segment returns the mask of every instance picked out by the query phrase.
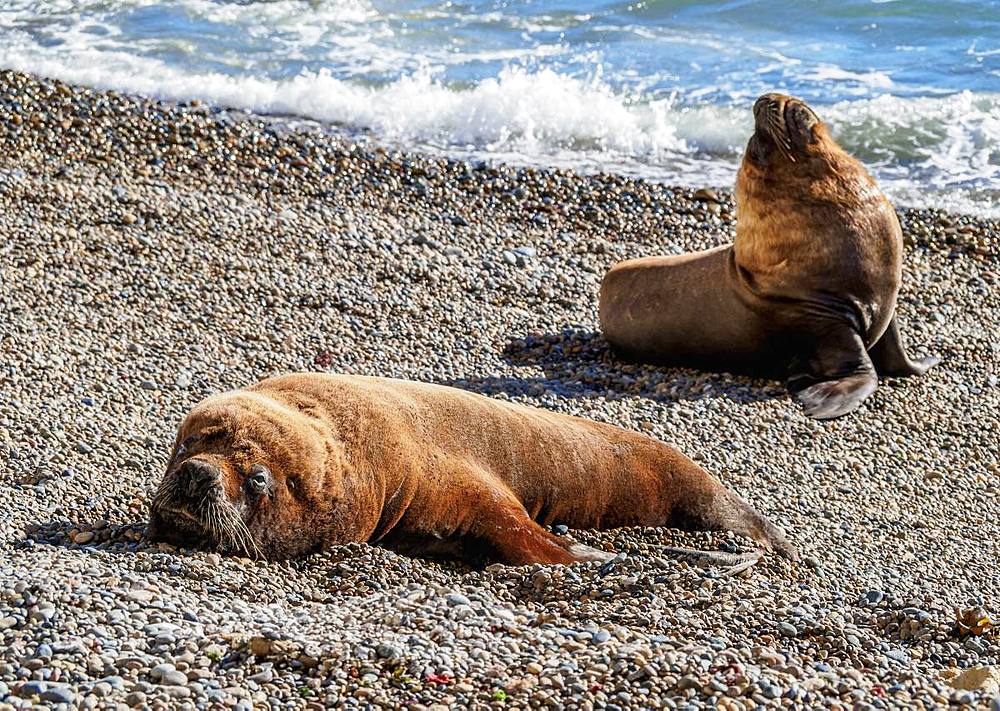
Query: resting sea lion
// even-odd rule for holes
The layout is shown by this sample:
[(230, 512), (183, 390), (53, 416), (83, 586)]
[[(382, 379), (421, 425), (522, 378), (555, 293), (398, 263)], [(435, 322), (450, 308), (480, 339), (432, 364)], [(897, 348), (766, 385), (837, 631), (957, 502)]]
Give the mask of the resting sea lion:
[[(634, 525), (734, 531), (793, 559), (796, 551), (777, 527), (679, 451), (649, 437), (605, 424), (506, 402), (444, 386), (378, 378), (316, 374), (295, 374), (272, 378), (245, 389), (209, 397), (194, 408), (181, 424), (164, 479), (152, 499), (148, 538), (183, 545), (278, 559), (300, 556), (337, 544), (370, 540), (413, 552), (493, 559), (510, 564), (565, 563), (611, 557), (606, 553), (549, 533), (542, 525), (560, 523), (573, 527), (602, 529)], [(729, 555), (729, 564), (749, 560)]]
[(610, 269), (601, 286), (599, 315), (602, 330), (615, 351), (630, 359), (787, 378), (788, 388), (812, 418), (833, 418), (854, 410), (877, 387), (877, 376), (922, 375), (938, 358), (909, 359), (894, 315), (901, 278), (902, 233), (894, 210), (864, 168), (838, 146), (813, 111), (799, 99), (768, 93), (754, 104), (755, 130), (747, 146), (736, 184), (737, 220), (735, 244), (681, 256), (653, 257), (622, 262)]

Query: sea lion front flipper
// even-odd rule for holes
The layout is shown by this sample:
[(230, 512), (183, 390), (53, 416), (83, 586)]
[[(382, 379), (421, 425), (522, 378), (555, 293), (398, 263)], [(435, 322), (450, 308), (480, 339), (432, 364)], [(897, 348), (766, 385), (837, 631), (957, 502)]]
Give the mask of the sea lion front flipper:
[(813, 345), (812, 352), (806, 357), (796, 358), (790, 366), (787, 386), (794, 399), (801, 404), (806, 415), (818, 419), (832, 419), (848, 413), (857, 408), (877, 387), (877, 374), (858, 333), (844, 326), (829, 331)]
[(933, 357), (926, 357), (915, 360), (908, 357), (904, 340), (898, 325), (897, 315), (894, 313), (886, 330), (868, 352), (876, 370), (880, 376), (899, 377), (922, 375), (931, 367), (939, 363), (941, 358)]

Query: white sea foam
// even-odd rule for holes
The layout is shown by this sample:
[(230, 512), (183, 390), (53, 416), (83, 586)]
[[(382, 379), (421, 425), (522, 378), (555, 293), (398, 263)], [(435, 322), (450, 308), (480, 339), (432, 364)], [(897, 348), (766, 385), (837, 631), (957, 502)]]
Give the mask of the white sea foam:
[(869, 88), (888, 89), (893, 86), (893, 81), (887, 73), (880, 71), (859, 72), (846, 70), (835, 65), (821, 64), (816, 67), (810, 72), (802, 76), (802, 79), (821, 83), (834, 81), (854, 85), (854, 91), (860, 95), (865, 94)]

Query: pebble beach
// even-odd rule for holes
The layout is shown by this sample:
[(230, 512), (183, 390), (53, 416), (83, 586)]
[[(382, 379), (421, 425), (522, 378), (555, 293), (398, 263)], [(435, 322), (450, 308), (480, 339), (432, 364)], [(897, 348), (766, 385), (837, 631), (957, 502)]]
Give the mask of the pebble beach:
[[(1000, 497), (1000, 223), (968, 215), (900, 208), (906, 246), (899, 315), (912, 354), (943, 358), (924, 378), (886, 380), (856, 413), (828, 423), (807, 419), (778, 382), (622, 363), (610, 353), (597, 328), (597, 291), (603, 273), (619, 259), (703, 249), (733, 240), (736, 210), (728, 190), (676, 188), (632, 178), (474, 162), (410, 153), (303, 124), (289, 125), (193, 102), (180, 105), (85, 89), (20, 73), (0, 70), (0, 708), (690, 708), (983, 708), (1000, 711)], [(450, 562), (415, 559), (360, 542), (294, 562), (272, 563), (152, 545), (142, 540), (150, 492), (159, 483), (179, 420), (202, 397), (280, 373), (303, 370), (379, 375), (435, 382), (634, 429), (674, 444), (784, 528), (803, 556), (797, 564), (770, 555), (737, 577), (660, 554), (665, 544), (744, 552), (753, 544), (739, 537), (668, 530), (556, 531), (619, 555), (611, 563), (474, 569)]]

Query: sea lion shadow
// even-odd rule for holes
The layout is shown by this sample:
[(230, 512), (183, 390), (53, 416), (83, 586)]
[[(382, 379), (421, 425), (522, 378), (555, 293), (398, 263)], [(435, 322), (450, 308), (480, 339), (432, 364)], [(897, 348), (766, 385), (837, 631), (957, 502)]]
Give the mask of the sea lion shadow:
[(524, 377), (475, 377), (440, 381), (445, 384), (487, 395), (497, 394), (539, 396), (548, 393), (567, 398), (582, 398), (640, 396), (666, 403), (721, 398), (743, 403), (762, 402), (786, 396), (786, 391), (781, 383), (726, 373), (707, 372), (684, 368), (631, 363), (617, 358), (601, 333), (570, 328), (559, 333), (533, 334), (512, 338), (503, 349), (503, 360), (517, 368), (533, 366), (542, 369), (542, 376)]

